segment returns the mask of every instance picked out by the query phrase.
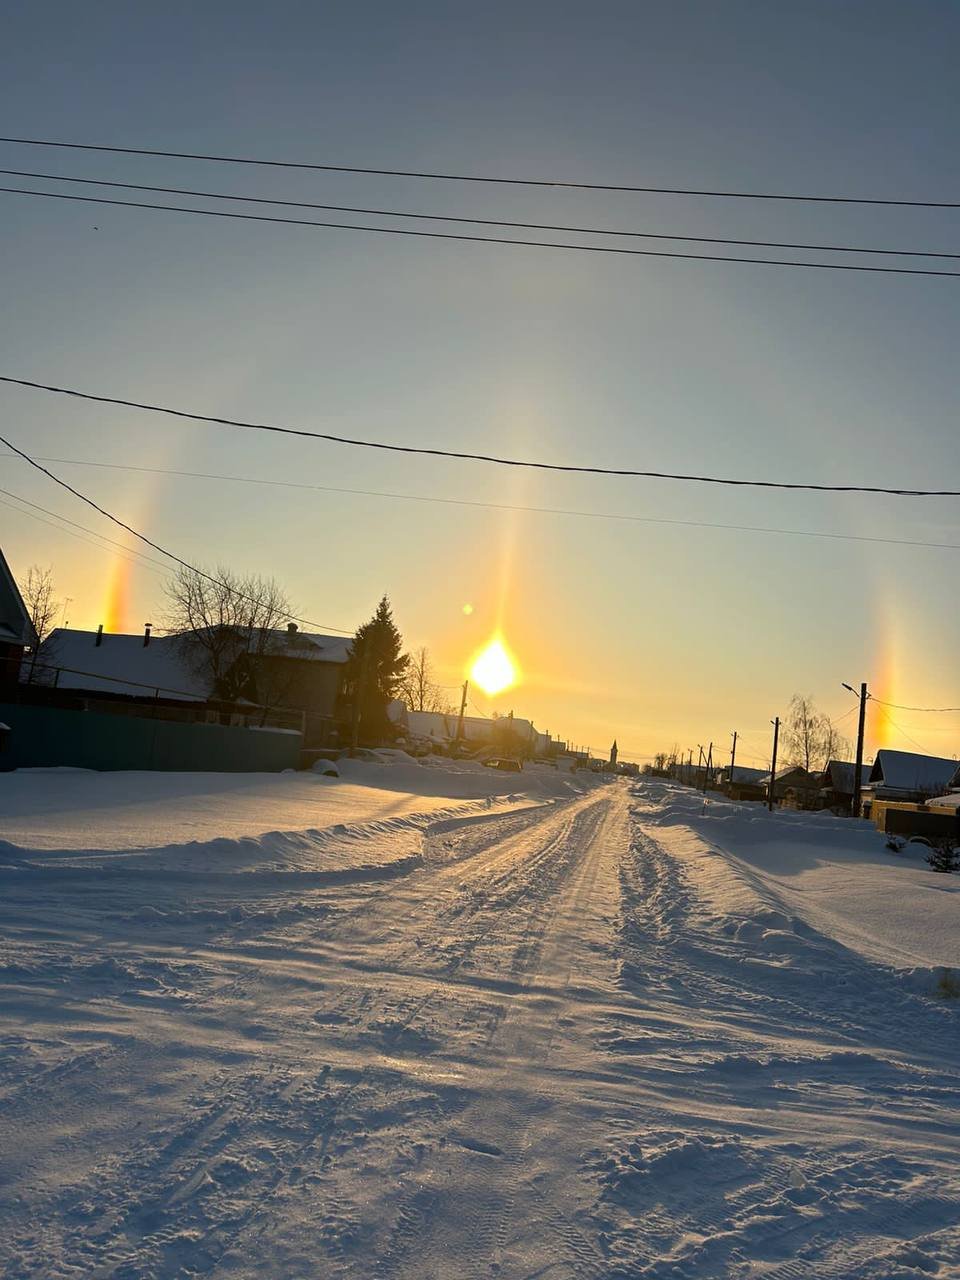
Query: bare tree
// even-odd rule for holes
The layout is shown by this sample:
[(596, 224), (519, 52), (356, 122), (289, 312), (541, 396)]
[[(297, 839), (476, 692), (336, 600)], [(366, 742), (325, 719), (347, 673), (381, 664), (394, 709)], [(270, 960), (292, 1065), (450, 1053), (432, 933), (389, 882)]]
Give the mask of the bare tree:
[(832, 722), (825, 715), (823, 718), (820, 748), (823, 770), (827, 767), (831, 760), (851, 760), (854, 753), (852, 743), (838, 732)]
[(795, 693), (791, 700), (788, 714), (783, 725), (783, 757), (785, 764), (801, 767), (810, 772), (815, 758), (819, 753), (821, 730), (821, 718), (815, 707), (812, 697)]
[(31, 658), (27, 680), (33, 682), (41, 651), (49, 652), (49, 640), (60, 605), (54, 598), (54, 588), (51, 567), (43, 568), (37, 564), (28, 569), (25, 579), (19, 584), (21, 593), (28, 612), (36, 640), (31, 646)]
[(810, 772), (825, 768), (831, 759), (840, 759), (850, 752), (850, 744), (838, 733), (828, 717), (818, 711), (811, 696), (795, 694), (791, 700), (789, 711), (783, 726), (784, 760), (787, 764), (801, 767)]
[(289, 603), (284, 592), (275, 579), (251, 575), (242, 576), (222, 566), (202, 573), (181, 566), (164, 586), (168, 604), (166, 619), (169, 629), (178, 635), (187, 661), (217, 697), (230, 702), (244, 697), (265, 706), (276, 705), (285, 696), (285, 679), (269, 658), (283, 648), (286, 635), (277, 633), (289, 617)]
[(411, 653), (398, 692), (410, 710), (417, 711), (449, 712), (450, 707), (443, 690), (433, 679), (433, 667), (428, 650), (423, 646)]

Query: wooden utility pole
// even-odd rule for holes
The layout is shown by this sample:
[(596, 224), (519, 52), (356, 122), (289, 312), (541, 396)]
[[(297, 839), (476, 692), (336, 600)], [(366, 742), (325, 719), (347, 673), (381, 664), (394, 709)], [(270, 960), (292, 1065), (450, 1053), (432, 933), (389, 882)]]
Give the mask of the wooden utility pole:
[(686, 783), (689, 785), (692, 774), (692, 747), (688, 753), (688, 758), (686, 774)]
[(865, 711), (868, 695), (866, 682), (862, 682), (860, 688), (860, 700), (858, 730), (855, 767), (855, 773), (853, 783), (852, 810), (852, 817), (860, 818), (861, 800), (861, 790), (865, 721)]
[(774, 791), (776, 768), (780, 720), (778, 716), (773, 722), (774, 728), (773, 746), (771, 770), (768, 787), (768, 810), (772, 812), (774, 801)]
[(704, 793), (707, 791), (712, 765), (712, 740), (709, 744), (708, 753), (705, 762), (703, 785), (702, 789)]
[(455, 748), (458, 748), (461, 742), (463, 733), (463, 725), (468, 693), (468, 681), (465, 680), (463, 685), (461, 703), (455, 740)]
[(735, 778), (735, 764), (736, 748), (738, 737), (737, 731), (733, 731), (732, 736), (732, 743), (730, 769), (730, 784), (733, 785)]
[(362, 702), (366, 691), (368, 662), (368, 646), (365, 642), (361, 658), (357, 687), (355, 691), (352, 712), (351, 741), (349, 756), (354, 759), (359, 743), (359, 737)]

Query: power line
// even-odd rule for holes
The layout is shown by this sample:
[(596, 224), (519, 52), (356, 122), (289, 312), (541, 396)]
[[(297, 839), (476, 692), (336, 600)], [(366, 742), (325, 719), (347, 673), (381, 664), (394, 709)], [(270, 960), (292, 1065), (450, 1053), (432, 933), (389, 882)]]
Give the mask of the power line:
[[(897, 724), (892, 719), (884, 709), (881, 713), (892, 728), (896, 730), (900, 735), (917, 748), (923, 755), (933, 755), (928, 749), (920, 744), (908, 734)], [(876, 701), (871, 696), (870, 701)]]
[(500, 456), (365, 440), (297, 428), (225, 418), (109, 396), (100, 395), (0, 374), (0, 382), (90, 401), (164, 414), (189, 420), (305, 438), (317, 439), (349, 446), (406, 454), (484, 462), (498, 465), (566, 473), (676, 480), (718, 485), (800, 491), (859, 493), (922, 497), (960, 497), (960, 491), (907, 489), (877, 486), (836, 485), (736, 478), (622, 468), (609, 468), (506, 458)]
[(799, 261), (633, 248), (476, 235), (456, 232), (445, 232), (282, 217), (223, 210), (199, 209), (176, 205), (88, 196), (75, 194), (0, 186), (0, 192), (27, 196), (111, 206), (152, 210), (242, 221), (344, 230), (374, 234), (489, 244), (510, 245), (608, 255), (762, 265), (819, 270), (943, 277), (960, 277), (960, 272), (929, 268), (878, 266), (850, 263)]
[[(56, 475), (4, 437), (0, 435), (0, 442), (23, 460), (94, 510), (169, 559), (215, 585), (225, 588), (240, 598), (254, 604), (258, 601), (201, 569), (189, 563), (138, 531), (117, 517)], [(278, 616), (316, 629), (321, 632), (335, 632), (345, 635), (353, 635), (352, 631), (313, 622), (279, 610)]]
[(899, 704), (893, 704), (877, 699), (871, 695), (871, 701), (877, 702), (879, 706), (900, 710), (904, 710), (912, 712), (947, 713), (956, 713), (960, 712), (960, 707), (936, 707), (906, 706)]
[(920, 548), (960, 550), (960, 543), (951, 543), (847, 534), (818, 530), (803, 530), (765, 526), (755, 526), (636, 515), (621, 513), (516, 504), (317, 484), (307, 482), (143, 466), (35, 455), (37, 461), (66, 465), (274, 487), (444, 505), (490, 510), (565, 516), (619, 522), (640, 523), (788, 536), (797, 536)]
[(859, 702), (857, 702), (846, 712), (837, 718), (830, 721), (830, 724), (835, 727), (845, 721), (859, 709)]
[(0, 142), (9, 144), (203, 161), (302, 170), (517, 186), (688, 196), (733, 199), (932, 208), (960, 208), (960, 202), (741, 191), (599, 183), (566, 180), (523, 178), (312, 163), (214, 154), (67, 142), (55, 140), (0, 137)]
[(960, 259), (959, 252), (905, 250), (798, 242), (786, 242), (649, 232), (563, 224), (543, 223), (418, 212), (358, 206), (347, 206), (281, 198), (234, 194), (194, 189), (95, 179), (70, 175), (0, 168), (0, 175), (14, 176), (207, 199), (388, 217), (590, 235), (676, 241), (703, 244), (719, 244), (743, 247), (775, 248), (807, 251), (950, 259)]
[(82, 525), (10, 491), (0, 488), (0, 493), (8, 498), (42, 513), (75, 529), (80, 530), (103, 543), (109, 544), (110, 548), (116, 548), (136, 558), (136, 563), (143, 562), (144, 566), (151, 565), (164, 572), (168, 572), (167, 567), (160, 562), (149, 557), (129, 546), (109, 538), (86, 526)]
[[(27, 517), (55, 529), (91, 546), (102, 551), (108, 552), (116, 558), (117, 552), (103, 544), (63, 526), (54, 520), (63, 518), (48, 519), (1, 497), (0, 504), (19, 515)], [(152, 568), (150, 564), (121, 555), (119, 558), (138, 568), (144, 568), (151, 572), (159, 574), (160, 570)]]

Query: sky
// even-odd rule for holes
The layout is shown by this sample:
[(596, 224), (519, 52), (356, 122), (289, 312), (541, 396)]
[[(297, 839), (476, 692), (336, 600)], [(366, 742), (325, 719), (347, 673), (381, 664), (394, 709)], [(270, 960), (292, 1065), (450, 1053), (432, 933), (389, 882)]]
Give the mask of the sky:
[[(583, 464), (841, 484), (960, 489), (956, 342), (960, 280), (572, 253), (239, 222), (0, 194), (1, 373), (117, 397), (370, 439)], [(355, 629), (388, 593), (407, 644), (427, 646), (452, 700), (475, 651), (499, 630), (523, 672), (518, 686), (476, 707), (532, 717), (540, 728), (604, 752), (615, 735), (628, 758), (715, 742), (722, 759), (736, 728), (741, 762), (764, 763), (774, 717), (801, 691), (853, 734), (852, 698), (840, 685), (867, 680), (877, 699), (901, 706), (960, 706), (955, 626), (960, 500), (775, 492), (643, 479), (570, 476), (362, 450), (184, 421), (2, 386), (2, 432), (89, 496), (187, 561), (277, 577), (298, 614), (323, 628)], [(338, 164), (628, 184), (960, 201), (955, 150), (960, 9), (952, 3), (538, 3), (438, 4), (170, 3), (12, 4), (5, 11), (0, 106), (4, 135)], [(0, 167), (365, 207), (661, 232), (960, 252), (960, 211), (522, 188), (272, 169), (0, 144)], [(15, 573), (50, 564), (71, 626), (134, 630), (164, 623), (163, 570), (99, 540), (134, 541), (18, 459), (1, 458), (0, 543)], [(960, 717), (874, 706), (866, 746), (960, 754)], [(67, 191), (66, 183), (0, 177), (0, 184)], [(871, 538), (958, 544), (950, 549), (862, 541)]]

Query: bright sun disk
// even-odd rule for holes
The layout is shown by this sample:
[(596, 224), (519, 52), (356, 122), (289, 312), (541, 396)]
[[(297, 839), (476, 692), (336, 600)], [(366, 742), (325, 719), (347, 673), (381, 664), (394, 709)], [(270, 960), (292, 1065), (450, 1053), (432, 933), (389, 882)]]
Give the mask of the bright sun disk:
[(516, 682), (516, 670), (513, 662), (500, 638), (494, 638), (475, 658), (470, 671), (470, 679), (486, 693), (491, 696), (501, 692)]

